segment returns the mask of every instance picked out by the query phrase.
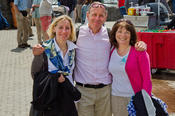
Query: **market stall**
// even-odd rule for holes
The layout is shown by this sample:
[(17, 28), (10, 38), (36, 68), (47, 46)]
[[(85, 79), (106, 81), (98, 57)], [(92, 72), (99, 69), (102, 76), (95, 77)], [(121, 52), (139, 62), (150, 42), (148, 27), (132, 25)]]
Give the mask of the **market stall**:
[(171, 31), (161, 32), (153, 31), (151, 32), (137, 32), (138, 38), (140, 40), (144, 41), (147, 45), (147, 51), (150, 57), (151, 64), (151, 68), (161, 69), (164, 68), (171, 69), (175, 69), (175, 31)]
[(157, 3), (158, 2), (151, 3), (147, 3), (144, 5), (138, 6), (138, 4), (136, 4), (134, 5), (132, 1), (131, 3), (131, 7), (128, 8), (128, 14), (123, 16), (125, 19), (129, 19), (136, 27), (145, 27), (149, 29), (159, 29), (159, 27), (163, 25), (167, 25), (171, 20), (169, 18), (169, 14), (167, 9), (164, 4), (163, 4), (159, 2)]

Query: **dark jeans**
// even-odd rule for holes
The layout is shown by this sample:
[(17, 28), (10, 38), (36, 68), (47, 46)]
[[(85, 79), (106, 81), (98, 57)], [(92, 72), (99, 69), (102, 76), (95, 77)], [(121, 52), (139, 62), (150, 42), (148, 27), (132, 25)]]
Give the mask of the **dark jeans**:
[(175, 13), (175, 0), (172, 0), (172, 5), (173, 13)]
[(122, 16), (125, 15), (126, 15), (126, 9), (124, 7), (120, 7), (120, 12)]

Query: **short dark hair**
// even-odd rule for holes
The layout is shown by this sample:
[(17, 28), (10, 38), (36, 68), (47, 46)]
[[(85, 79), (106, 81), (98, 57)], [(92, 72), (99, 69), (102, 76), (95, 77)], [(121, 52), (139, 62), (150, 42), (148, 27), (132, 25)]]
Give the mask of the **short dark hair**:
[(121, 19), (119, 20), (114, 24), (110, 33), (110, 39), (111, 45), (115, 46), (117, 49), (119, 47), (117, 42), (116, 39), (116, 33), (119, 28), (119, 27), (126, 28), (126, 30), (130, 32), (131, 33), (131, 37), (130, 42), (129, 44), (132, 46), (134, 46), (137, 41), (137, 36), (136, 32), (135, 27), (130, 20), (125, 19)]

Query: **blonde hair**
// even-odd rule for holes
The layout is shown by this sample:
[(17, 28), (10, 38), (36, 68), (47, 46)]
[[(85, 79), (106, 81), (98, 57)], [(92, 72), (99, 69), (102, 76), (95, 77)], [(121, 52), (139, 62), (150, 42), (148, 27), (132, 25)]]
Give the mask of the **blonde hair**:
[(54, 31), (54, 27), (57, 26), (57, 25), (60, 21), (65, 20), (69, 21), (71, 29), (71, 33), (69, 38), (67, 39), (74, 42), (75, 40), (76, 42), (75, 29), (75, 28), (71, 18), (70, 17), (66, 15), (61, 15), (63, 16), (60, 16), (54, 19), (52, 23), (50, 25), (47, 32), (48, 32), (49, 38), (50, 39), (54, 38), (56, 35), (56, 33)]

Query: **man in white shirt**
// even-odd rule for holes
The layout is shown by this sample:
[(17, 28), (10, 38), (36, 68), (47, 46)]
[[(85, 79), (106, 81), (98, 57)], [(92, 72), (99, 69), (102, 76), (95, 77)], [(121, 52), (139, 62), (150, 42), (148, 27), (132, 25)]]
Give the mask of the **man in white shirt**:
[(107, 28), (102, 26), (106, 20), (107, 16), (107, 12), (104, 5), (98, 2), (96, 2), (91, 4), (89, 9), (87, 13), (88, 25), (84, 25), (80, 27), (79, 32), (77, 43), (78, 48), (76, 50), (76, 65), (74, 71), (74, 77), (78, 88), (82, 95), (82, 96), (80, 100), (77, 104), (78, 108), (78, 112), (79, 116), (112, 116), (111, 111), (110, 99), (110, 95), (111, 91), (110, 92), (111, 76), (108, 70), (108, 66), (110, 50), (110, 45), (108, 33)]

